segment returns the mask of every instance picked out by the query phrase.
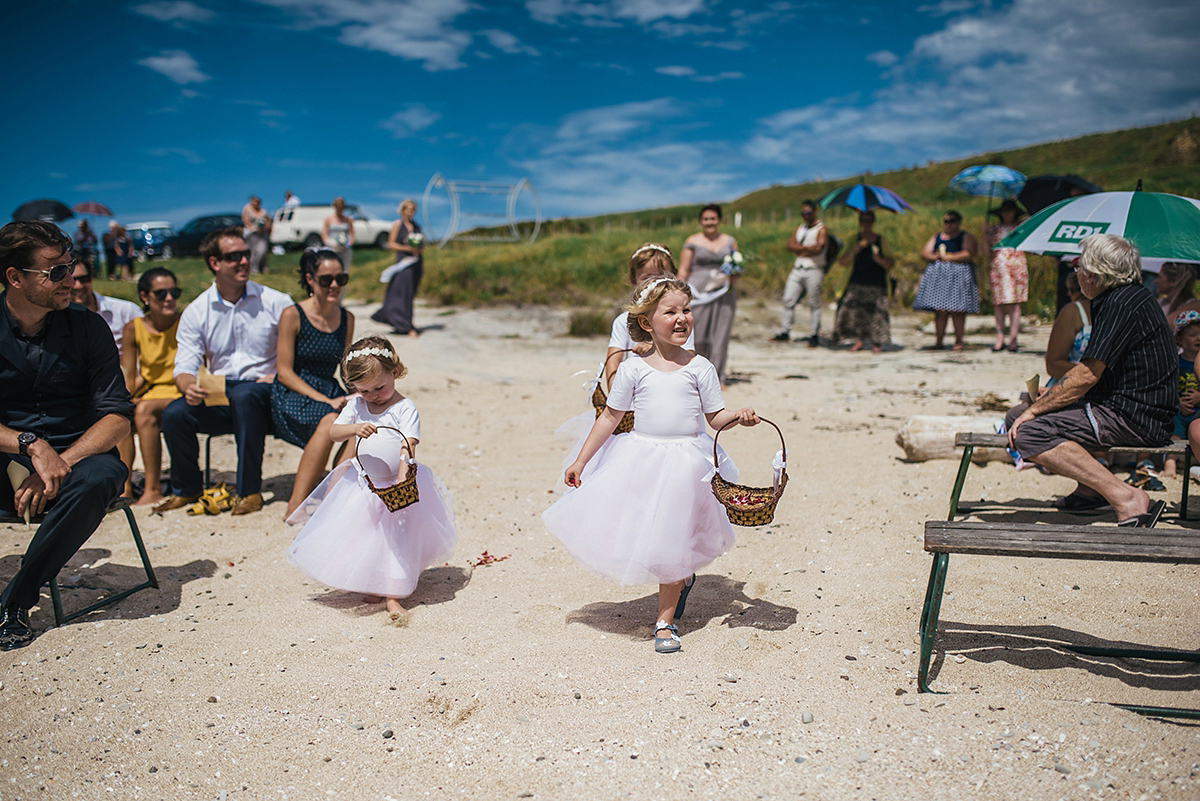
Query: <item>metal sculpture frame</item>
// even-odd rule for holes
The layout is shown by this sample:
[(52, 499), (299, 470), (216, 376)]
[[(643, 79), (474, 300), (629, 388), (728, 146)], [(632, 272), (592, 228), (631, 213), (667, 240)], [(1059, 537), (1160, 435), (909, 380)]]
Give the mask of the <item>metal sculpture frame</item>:
[[(426, 230), (433, 230), (429, 215), (431, 194), (437, 189), (445, 189), (450, 201), (450, 221), (443, 236), (437, 243), (438, 247), (443, 247), (451, 241), (513, 243), (525, 241), (530, 244), (536, 240), (542, 223), (542, 211), (539, 198), (530, 181), (524, 177), (514, 184), (501, 182), (449, 179), (437, 172), (428, 182), (423, 195), (424, 216)], [(505, 221), (496, 227), (507, 225), (509, 234), (460, 234), (458, 229), (463, 215), (459, 197), (476, 195), (491, 196), (506, 196), (505, 213), (487, 212), (471, 212), (471, 216), (492, 217)], [(526, 191), (532, 196), (535, 208), (534, 226), (528, 236), (521, 235), (516, 215), (516, 205), (522, 191)]]

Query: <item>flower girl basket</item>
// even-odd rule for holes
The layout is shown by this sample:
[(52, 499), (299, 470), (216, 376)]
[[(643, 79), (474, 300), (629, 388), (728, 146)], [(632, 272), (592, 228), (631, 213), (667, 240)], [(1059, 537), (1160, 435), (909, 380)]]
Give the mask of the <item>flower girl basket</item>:
[[(759, 418), (763, 422), (770, 424), (779, 435), (782, 449), (782, 463), (777, 466), (779, 473), (773, 487), (759, 488), (744, 486), (727, 481), (716, 471), (711, 481), (713, 495), (726, 509), (730, 523), (742, 526), (760, 526), (772, 523), (777, 503), (785, 489), (788, 479), (786, 471), (786, 444), (778, 426), (765, 418)], [(717, 443), (720, 433), (739, 422), (735, 420), (728, 423), (719, 430), (714, 438), (714, 450), (713, 455), (714, 467), (719, 467)]]
[[(606, 407), (607, 395), (604, 389), (606, 367), (611, 358), (620, 354), (631, 352), (631, 348), (614, 352), (607, 357), (597, 379), (595, 388), (591, 398), (591, 402), (596, 411), (597, 419)], [(617, 426), (614, 433), (627, 433), (632, 431), (634, 423), (634, 415), (633, 411), (627, 411)]]
[[(417, 482), (417, 466), (415, 461), (409, 461), (410, 467), (407, 478), (390, 486), (379, 488), (374, 485), (370, 477), (362, 466), (360, 460), (359, 465), (361, 474), (365, 480), (369, 489), (381, 499), (390, 512), (395, 512), (419, 501)], [(377, 429), (388, 429), (403, 434), (399, 429), (391, 426), (379, 425)], [(411, 460), (411, 452), (406, 442), (403, 449), (409, 452)]]

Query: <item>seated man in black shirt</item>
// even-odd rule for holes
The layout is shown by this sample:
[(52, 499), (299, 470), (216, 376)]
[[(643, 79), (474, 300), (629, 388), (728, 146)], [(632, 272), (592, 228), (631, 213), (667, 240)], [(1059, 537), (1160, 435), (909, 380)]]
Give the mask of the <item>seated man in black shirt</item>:
[(1077, 481), (1081, 486), (1064, 500), (1063, 509), (1111, 504), (1121, 525), (1154, 527), (1166, 503), (1159, 501), (1151, 503), (1145, 491), (1124, 483), (1088, 453), (1117, 446), (1162, 447), (1171, 441), (1174, 415), (1178, 412), (1177, 348), (1169, 326), (1154, 296), (1142, 285), (1139, 254), (1133, 243), (1120, 237), (1102, 234), (1090, 236), (1081, 242), (1082, 254), (1077, 272), (1082, 293), (1092, 301), (1093, 329), (1081, 362), (1064, 375), (1062, 381), (1028, 406), (1011, 409), (1007, 419), (1010, 442), (1024, 458)]
[(35, 637), (29, 622), (29, 609), (38, 603), (41, 586), (53, 578), (98, 526), (126, 479), (127, 471), (115, 447), (129, 432), (134, 409), (120, 370), (116, 345), (102, 317), (70, 301), (73, 263), (70, 240), (52, 223), (13, 222), (0, 229), (0, 280), (6, 289), (0, 296), (0, 469), (15, 461), (31, 472), (15, 490), (6, 476), (0, 477), (0, 508), (9, 514), (46, 514), (26, 550), (19, 570), (0, 595), (0, 651), (27, 645)]

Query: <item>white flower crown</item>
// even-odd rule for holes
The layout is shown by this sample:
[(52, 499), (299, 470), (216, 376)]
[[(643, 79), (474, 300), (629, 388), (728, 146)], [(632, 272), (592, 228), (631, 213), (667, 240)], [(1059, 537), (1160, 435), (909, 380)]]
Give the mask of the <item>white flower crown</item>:
[(651, 291), (660, 284), (678, 280), (671, 277), (661, 277), (650, 280), (639, 295), (637, 301), (638, 306), (645, 303), (648, 298)]
[(663, 253), (669, 257), (672, 255), (669, 249), (656, 244), (647, 244), (637, 249), (631, 255), (631, 259), (642, 252), (649, 250), (657, 251)]
[(375, 347), (369, 347), (356, 350), (349, 352), (344, 359), (348, 362), (360, 356), (376, 356), (378, 357), (395, 355), (393, 350)]

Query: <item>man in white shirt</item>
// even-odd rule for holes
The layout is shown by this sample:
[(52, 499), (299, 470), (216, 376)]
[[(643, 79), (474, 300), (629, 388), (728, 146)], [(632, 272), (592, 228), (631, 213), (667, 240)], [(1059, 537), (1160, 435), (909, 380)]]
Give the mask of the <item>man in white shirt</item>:
[[(179, 508), (195, 501), (203, 490), (197, 433), (235, 435), (238, 458), (236, 496), (231, 514), (240, 515), (258, 511), (262, 508), (261, 471), (265, 439), (271, 428), (270, 391), (275, 369), (279, 317), (293, 302), (286, 294), (250, 281), (250, 252), (240, 228), (229, 228), (208, 234), (201, 246), (201, 254), (215, 277), (212, 286), (191, 302), (181, 315), (177, 333), (178, 347), (174, 371), (175, 383), (184, 396), (172, 402), (163, 413), (162, 430), (171, 458), (171, 495), (154, 508), (156, 512)], [(203, 366), (215, 375), (224, 376), (229, 406), (208, 406), (205, 402), (210, 392), (198, 385), (197, 376)]]
[(817, 219), (816, 204), (811, 200), (804, 200), (801, 206), (802, 223), (788, 241), (787, 250), (795, 255), (794, 266), (788, 277), (782, 299), (783, 305), (781, 332), (774, 336), (774, 341), (788, 341), (794, 318), (794, 308), (802, 298), (807, 296), (811, 320), (811, 334), (807, 341), (810, 347), (818, 347), (821, 312), (821, 286), (826, 265), (826, 247), (828, 243), (828, 233), (823, 223)]
[(143, 310), (136, 304), (128, 301), (101, 295), (93, 290), (93, 271), (90, 257), (79, 252), (73, 270), (73, 284), (70, 290), (70, 298), (72, 302), (79, 304), (100, 315), (112, 332), (119, 354), (122, 348), (122, 335), (125, 325), (130, 321), (142, 316)]

